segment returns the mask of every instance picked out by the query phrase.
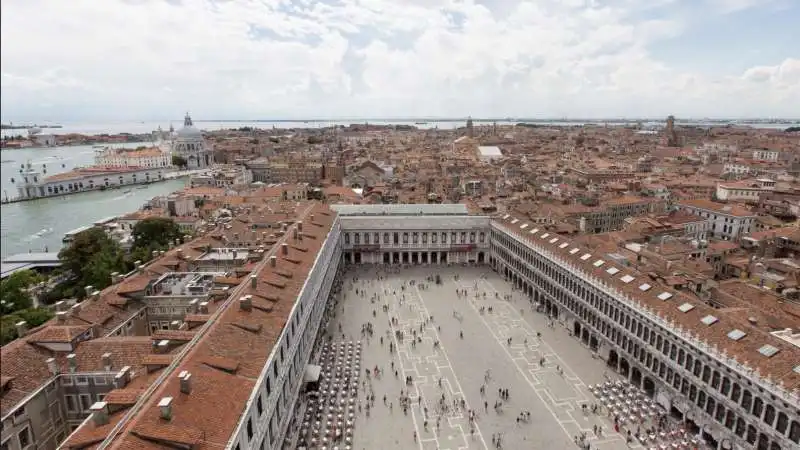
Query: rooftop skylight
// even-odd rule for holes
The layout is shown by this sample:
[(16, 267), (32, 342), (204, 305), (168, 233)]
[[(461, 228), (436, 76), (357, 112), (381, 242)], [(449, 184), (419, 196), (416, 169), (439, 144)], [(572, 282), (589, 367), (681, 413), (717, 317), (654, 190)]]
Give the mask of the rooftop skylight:
[(522, 229), (528, 228), (527, 227), (530, 225), (527, 223), (524, 224), (519, 227)]
[(712, 315), (707, 315), (701, 319), (702, 323), (708, 326), (712, 325), (717, 322), (718, 322), (718, 318)]
[(731, 331), (726, 335), (732, 340), (737, 341), (743, 338), (747, 334), (743, 331), (738, 329), (735, 329)]
[(551, 244), (556, 242), (560, 239), (556, 238), (554, 238), (549, 241)]
[(620, 270), (614, 267), (611, 267), (606, 270), (606, 271), (608, 274), (613, 275), (617, 274), (619, 271)]
[(650, 284), (645, 283), (641, 285), (640, 284), (639, 289), (644, 292), (645, 292), (652, 288)]
[(515, 220), (514, 218), (511, 222), (512, 224), (516, 224), (519, 220), (515, 218)]
[(603, 265), (604, 263), (604, 261), (602, 260), (598, 260), (593, 263), (593, 264), (595, 267), (599, 267)]
[(669, 292), (662, 292), (662, 293), (658, 295), (658, 297), (660, 300), (665, 301), (669, 299), (673, 296), (673, 294)]
[(591, 256), (591, 254), (587, 253), (580, 257), (580, 259), (585, 261), (589, 259)]
[(677, 308), (681, 311), (681, 312), (686, 313), (690, 311), (695, 308), (695, 306), (687, 302), (688, 303), (684, 303)]
[(549, 233), (545, 233), (541, 235), (542, 240), (543, 239), (545, 239), (550, 235)]
[(507, 220), (510, 216), (510, 214), (506, 214), (503, 218), (503, 220)]
[(560, 246), (558, 247), (562, 249), (568, 246), (570, 244), (566, 242), (563, 243), (559, 245)]
[(758, 350), (763, 356), (767, 357), (771, 357), (775, 355), (775, 354), (779, 352), (779, 349), (771, 345), (767, 344), (763, 346)]
[(573, 255), (578, 252), (579, 252), (579, 249), (577, 248), (573, 248), (568, 252)]
[(635, 279), (633, 276), (629, 275), (625, 275), (621, 277), (621, 279), (622, 281), (627, 284), (631, 282)]

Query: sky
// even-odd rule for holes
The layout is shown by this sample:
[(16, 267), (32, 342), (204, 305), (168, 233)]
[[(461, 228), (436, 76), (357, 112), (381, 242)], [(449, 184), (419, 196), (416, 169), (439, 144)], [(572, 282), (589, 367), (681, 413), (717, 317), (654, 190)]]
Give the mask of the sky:
[(181, 117), (186, 110), (200, 120), (334, 118), (500, 117), (551, 118), (662, 118), (672, 114), (679, 118), (800, 117), (800, 0), (152, 0), (3, 0), (0, 15), (0, 113), (2, 121), (95, 121), (158, 120)]

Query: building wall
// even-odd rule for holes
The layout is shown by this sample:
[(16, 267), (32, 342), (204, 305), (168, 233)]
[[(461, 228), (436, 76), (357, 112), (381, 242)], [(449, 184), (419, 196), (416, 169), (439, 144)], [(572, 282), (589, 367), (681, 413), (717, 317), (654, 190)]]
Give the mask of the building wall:
[(681, 332), (669, 328), (651, 314), (644, 312), (618, 295), (579, 272), (572, 270), (540, 248), (520, 238), (513, 232), (498, 223), (492, 223), (491, 266), (542, 306), (546, 312), (576, 334), (591, 350), (652, 395), (654, 399), (668, 410), (696, 423), (700, 429), (717, 439), (719, 445), (737, 449), (751, 449), (756, 442), (758, 449), (795, 449), (800, 442), (800, 411), (796, 405), (753, 379), (744, 367), (720, 360), (707, 352)]
[(120, 173), (104, 174), (92, 176), (84, 176), (68, 180), (54, 181), (38, 178), (36, 183), (22, 185), (18, 187), (20, 198), (36, 198), (54, 196), (86, 191), (97, 190), (103, 188), (139, 184), (151, 181), (161, 181), (166, 174), (166, 170), (158, 170), (152, 169)]
[(755, 223), (755, 216), (734, 216), (720, 213), (715, 211), (683, 205), (679, 205), (678, 209), (697, 215), (706, 219), (709, 224), (708, 231), (712, 237), (728, 240), (737, 240), (741, 235), (751, 233)]
[(399, 264), (414, 263), (478, 263), (488, 260), (489, 236), (489, 218), (484, 216), (402, 216), (382, 217), (346, 216), (341, 218), (343, 226), (343, 247), (345, 263)]
[[(56, 375), (14, 411), (3, 418), (0, 439), (3, 450), (21, 450), (26, 449), (55, 450), (61, 442), (89, 416), (91, 404), (101, 400), (113, 387), (113, 373), (100, 372), (96, 373), (83, 373), (78, 372)], [(22, 445), (27, 441), (27, 445)]]

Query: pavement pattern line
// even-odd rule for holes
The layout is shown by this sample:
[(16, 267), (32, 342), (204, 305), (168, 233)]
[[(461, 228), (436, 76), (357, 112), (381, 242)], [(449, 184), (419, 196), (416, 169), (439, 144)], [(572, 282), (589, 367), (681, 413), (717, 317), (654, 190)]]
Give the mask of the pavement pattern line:
[[(425, 335), (427, 331), (431, 332), (439, 343), (439, 347), (434, 354), (426, 356), (425, 359), (438, 360), (438, 353), (445, 357), (446, 365), (439, 365), (435, 366), (445, 389), (450, 393), (450, 398), (463, 398), (466, 406), (470, 408), (448, 356), (439, 338), (435, 323), (427, 325), (423, 325), (423, 344), (433, 346), (434, 338)], [(430, 316), (423, 299), (417, 291), (417, 301), (413, 303), (406, 297), (402, 302), (417, 310), (417, 320), (411, 319), (401, 319), (400, 300), (395, 290), (389, 291), (385, 283), (381, 280), (380, 285), (386, 295), (393, 297), (395, 301), (389, 305), (389, 311), (397, 316), (399, 328), (408, 336), (412, 336), (412, 330), (425, 323), (425, 319)], [(425, 376), (419, 376), (416, 368), (407, 370), (400, 359), (400, 364), (404, 374), (414, 375), (414, 385), (418, 396), (423, 396), (423, 401), (428, 405), (429, 400), (424, 397), (421, 388), (429, 384), (433, 385), (435, 381)], [(457, 429), (462, 440), (468, 443), (468, 433), (464, 431), (462, 423), (452, 423), (453, 420), (466, 418), (459, 410), (447, 416), (446, 422), (451, 429)], [(417, 440), (421, 449), (424, 442), (435, 442), (438, 449), (444, 450), (448, 448), (442, 446), (440, 430), (438, 430), (439, 434), (431, 433), (433, 437)], [(396, 327), (390, 321), (390, 328), (392, 332), (392, 338), (399, 351), (402, 347), (405, 353), (410, 355), (412, 351), (406, 338), (401, 346), (397, 341), (395, 333)], [(418, 437), (423, 435), (414, 414), (420, 407), (412, 401), (412, 416)], [(458, 387), (458, 391), (453, 390), (453, 386), (449, 379), (442, 376), (442, 369), (449, 371)], [(475, 425), (475, 432), (486, 450), (488, 448), (476, 420)], [(469, 448), (469, 445), (456, 447), (460, 450)], [(446, 438), (451, 441), (454, 435), (450, 434)], [(416, 356), (416, 364), (420, 364), (420, 358)], [(418, 284), (413, 288), (418, 291)], [(425, 412), (419, 411), (423, 416)], [(409, 356), (409, 361), (413, 357)]]
[[(502, 295), (509, 293), (499, 290), (487, 279), (482, 277), (471, 285), (458, 281), (454, 283), (467, 290), (474, 289), (477, 283), (488, 285), (492, 292), (502, 296), (498, 298), (494, 296), (478, 297), (471, 295), (467, 296), (468, 303), (484, 324), (526, 381), (569, 438), (573, 438), (574, 434), (567, 428), (566, 424), (574, 424), (579, 432), (585, 433), (590, 442), (594, 445), (619, 442), (627, 448), (621, 436), (614, 432), (609, 423), (603, 423), (607, 433), (601, 439), (594, 435), (592, 428), (584, 428), (571, 413), (581, 410), (580, 404), (592, 404), (592, 398), (585, 394), (589, 388), (543, 339), (537, 338), (530, 325), (509, 302), (503, 299)], [(516, 336), (508, 336), (508, 331), (515, 328), (524, 330), (529, 347), (532, 341), (534, 346), (541, 347), (545, 350), (542, 354), (546, 359), (544, 367), (540, 367), (537, 362), (526, 361), (527, 367), (520, 365), (520, 358), (515, 358), (511, 351), (519, 344), (507, 345), (507, 338)], [(555, 372), (542, 372), (556, 366), (563, 368), (563, 379), (572, 383), (576, 396), (571, 398), (556, 398), (546, 385), (546, 380), (542, 380), (538, 375), (547, 375)], [(487, 322), (488, 306), (492, 306), (494, 312), (490, 314), (494, 327)], [(574, 418), (566, 420), (552, 408), (554, 407), (563, 408), (560, 412)], [(480, 306), (487, 307), (485, 314), (480, 313)], [(500, 320), (510, 320), (510, 324), (497, 322)], [(485, 299), (483, 304), (477, 304), (481, 299)], [(535, 383), (530, 378), (535, 378), (539, 382)], [(496, 311), (499, 305), (500, 311)]]

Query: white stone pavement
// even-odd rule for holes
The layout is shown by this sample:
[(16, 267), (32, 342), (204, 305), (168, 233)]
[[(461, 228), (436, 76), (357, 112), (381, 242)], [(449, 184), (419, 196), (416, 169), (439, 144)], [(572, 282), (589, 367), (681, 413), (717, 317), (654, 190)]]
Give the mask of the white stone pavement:
[[(384, 376), (370, 381), (376, 400), (369, 417), (363, 412), (357, 417), (353, 443), (353, 449), (490, 449), (494, 435), (501, 435), (504, 449), (575, 449), (574, 436), (587, 432), (592, 449), (628, 449), (621, 435), (614, 433), (607, 417), (582, 412), (581, 405), (595, 402), (586, 385), (603, 382), (606, 370), (603, 361), (592, 358), (590, 352), (559, 325), (548, 329), (544, 315), (532, 312), (527, 299), (486, 267), (462, 267), (430, 266), (398, 269), (398, 273), (379, 272), (386, 277), (379, 280), (377, 267), (361, 266), (346, 272), (343, 297), (335, 318), (327, 329), (337, 339), (363, 340), (362, 368), (382, 368)], [(440, 427), (435, 428), (439, 414), (437, 405), (444, 392), (447, 404), (464, 401), (467, 409), (474, 409), (478, 416), (474, 428), (468, 423), (466, 410), (455, 408), (441, 414)], [(410, 390), (412, 407), (405, 416), (397, 401), (401, 391), (409, 390), (403, 381), (405, 374), (415, 378)], [(500, 388), (509, 389), (510, 397), (499, 413), (493, 409)], [(371, 322), (375, 332), (371, 339), (361, 338), (361, 326)], [(530, 423), (516, 423), (519, 411), (530, 411)], [(424, 281), (426, 276), (441, 274), (442, 285)], [(479, 392), (488, 368), (491, 374), (484, 396)], [(593, 432), (593, 425), (602, 426), (605, 432), (599, 439)], [(411, 346), (412, 330), (416, 330), (421, 342)], [(427, 285), (425, 289), (408, 285), (410, 279)], [(467, 289), (469, 297), (457, 296), (456, 289)], [(400, 329), (406, 338), (400, 343), (394, 336)], [(389, 352), (389, 341), (398, 347), (393, 356)], [(480, 308), (490, 306), (494, 312), (481, 314)], [(390, 325), (389, 317), (397, 317), (397, 325)], [(513, 294), (513, 301), (504, 300), (505, 294)], [(542, 356), (547, 360), (544, 367), (538, 366)], [(380, 296), (373, 304), (370, 299), (376, 294)], [(434, 320), (425, 325), (425, 319), (432, 316)], [(397, 379), (391, 367), (392, 361), (397, 371)], [(388, 304), (388, 314), (381, 308)], [(428, 431), (423, 427), (427, 417)], [(364, 293), (356, 296), (356, 288)]]

